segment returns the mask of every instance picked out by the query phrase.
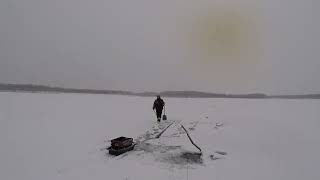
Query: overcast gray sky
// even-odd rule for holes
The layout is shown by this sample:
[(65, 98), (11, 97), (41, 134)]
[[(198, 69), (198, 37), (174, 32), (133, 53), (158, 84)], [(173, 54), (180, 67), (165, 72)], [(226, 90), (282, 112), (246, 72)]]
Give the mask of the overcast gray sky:
[(28, 83), (77, 88), (115, 89), (139, 91), (186, 90), (196, 90), (229, 93), (241, 93), (260, 92), (277, 94), (320, 93), (320, 24), (319, 1), (313, 0), (159, 0), (0, 0), (0, 83)]

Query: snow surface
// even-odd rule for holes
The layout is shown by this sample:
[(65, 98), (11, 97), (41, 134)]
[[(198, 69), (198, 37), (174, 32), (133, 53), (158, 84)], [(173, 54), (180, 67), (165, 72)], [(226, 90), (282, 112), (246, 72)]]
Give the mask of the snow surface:
[[(126, 96), (104, 95), (25, 93), (13, 93), (1, 92), (0, 97), (0, 180), (53, 180), (57, 179), (74, 180), (99, 180), (103, 179), (122, 180), (172, 180), (179, 179), (258, 180), (315, 180), (320, 179), (320, 130), (320, 100), (238, 99), (210, 99), (166, 98), (168, 121), (159, 123), (164, 127), (169, 122), (176, 122), (158, 139), (147, 140), (136, 146), (135, 150), (120, 156), (110, 156), (105, 148), (110, 144), (109, 140), (119, 136), (126, 136), (141, 140), (154, 131), (152, 127), (157, 127), (152, 109), (153, 98)], [(203, 154), (201, 158), (194, 161), (183, 156), (185, 152), (193, 153), (198, 151), (190, 142), (179, 125), (180, 121), (188, 130), (195, 143), (202, 148)]]

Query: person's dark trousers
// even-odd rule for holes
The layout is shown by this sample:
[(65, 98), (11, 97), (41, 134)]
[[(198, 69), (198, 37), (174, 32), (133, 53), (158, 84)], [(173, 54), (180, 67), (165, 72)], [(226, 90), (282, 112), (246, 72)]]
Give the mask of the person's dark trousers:
[(156, 109), (156, 111), (158, 122), (161, 118), (162, 114), (162, 109)]

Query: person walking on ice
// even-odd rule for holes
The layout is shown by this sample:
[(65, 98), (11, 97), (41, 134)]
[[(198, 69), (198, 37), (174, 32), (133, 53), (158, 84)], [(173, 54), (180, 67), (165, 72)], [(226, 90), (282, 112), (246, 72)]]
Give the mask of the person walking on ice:
[(158, 95), (156, 100), (154, 102), (153, 106), (153, 110), (156, 110), (157, 120), (159, 122), (160, 122), (162, 114), (163, 109), (165, 105), (165, 102), (161, 99), (160, 95)]

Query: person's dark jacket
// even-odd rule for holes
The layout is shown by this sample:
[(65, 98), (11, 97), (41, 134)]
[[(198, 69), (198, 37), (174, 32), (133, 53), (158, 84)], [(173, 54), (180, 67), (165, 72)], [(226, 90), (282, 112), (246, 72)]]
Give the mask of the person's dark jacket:
[(163, 108), (165, 104), (163, 100), (161, 98), (157, 98), (154, 102), (153, 107), (153, 109), (156, 109), (156, 111), (162, 111)]

